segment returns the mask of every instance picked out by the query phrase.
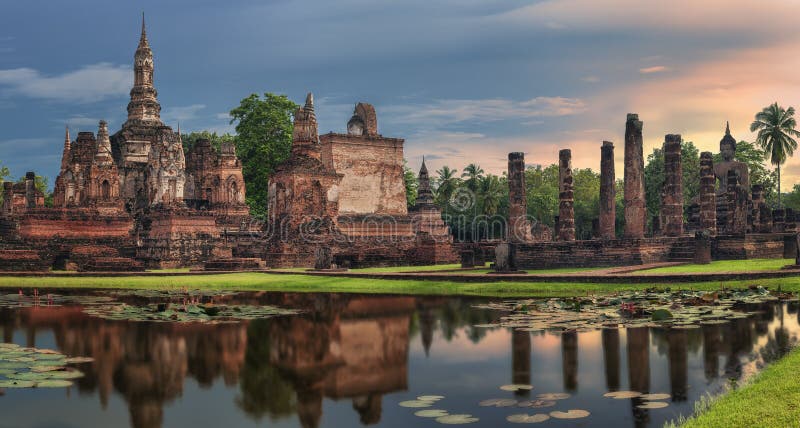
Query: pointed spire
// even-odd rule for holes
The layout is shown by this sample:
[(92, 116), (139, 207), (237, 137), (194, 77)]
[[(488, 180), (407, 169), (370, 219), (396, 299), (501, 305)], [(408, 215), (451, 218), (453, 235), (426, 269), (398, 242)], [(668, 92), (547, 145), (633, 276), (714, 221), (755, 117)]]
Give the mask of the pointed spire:
[(304, 108), (307, 111), (313, 112), (314, 110), (314, 104), (313, 93), (309, 92), (307, 95)]
[(62, 172), (69, 169), (69, 164), (71, 156), (70, 157), (71, 149), (71, 141), (68, 124), (65, 127), (65, 137), (63, 150), (62, 155), (61, 170)]
[(141, 33), (140, 38), (140, 46), (149, 44), (148, 43), (146, 33), (145, 16), (143, 10), (142, 15)]
[(425, 162), (425, 158), (423, 154), (421, 169), (420, 167), (420, 173), (421, 175), (424, 172), (427, 176), (428, 172)]
[(726, 126), (725, 135), (730, 135), (729, 121), (726, 121)]
[(71, 139), (69, 131), (69, 126), (67, 125), (69, 124), (65, 125), (65, 136), (64, 147), (65, 151), (68, 151), (71, 147)]
[(107, 126), (106, 120), (100, 120), (97, 135), (97, 151), (95, 155), (95, 158), (102, 162), (111, 162), (111, 146)]

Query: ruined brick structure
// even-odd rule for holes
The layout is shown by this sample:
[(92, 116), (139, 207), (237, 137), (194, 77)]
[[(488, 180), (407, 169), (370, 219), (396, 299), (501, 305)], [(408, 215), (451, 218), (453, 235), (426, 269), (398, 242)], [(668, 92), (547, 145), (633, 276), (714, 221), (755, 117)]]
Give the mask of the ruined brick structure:
[(269, 185), (270, 236), (264, 258), (271, 266), (313, 266), (315, 248), (328, 247), (337, 265), (417, 264), (453, 262), (458, 259), (452, 248), (452, 239), (438, 209), (433, 205), (427, 169), (423, 163), (420, 173), (420, 192), (416, 205), (409, 216), (403, 176), (403, 139), (384, 137), (378, 133), (374, 106), (364, 103), (358, 103), (347, 126), (348, 134), (329, 133), (319, 138), (312, 94), (308, 94), (305, 105), (296, 111), (291, 154), (289, 159), (277, 167)]
[[(134, 74), (127, 119), (118, 132), (110, 137), (106, 121), (100, 121), (96, 137), (92, 132), (79, 132), (75, 141), (71, 141), (69, 129), (65, 133), (60, 171), (55, 181), (53, 208), (43, 208), (43, 195), (36, 193), (32, 175), (27, 186), (34, 190), (21, 192), (13, 186), (6, 191), (12, 202), (20, 199), (17, 194), (31, 194), (31, 203), (3, 206), (0, 233), (5, 246), (37, 251), (44, 263), (59, 268), (75, 266), (80, 270), (141, 270), (141, 262), (152, 267), (170, 267), (194, 265), (215, 257), (230, 257), (232, 251), (222, 235), (229, 229), (250, 228), (249, 211), (245, 203), (245, 189), (241, 168), (232, 145), (224, 144), (218, 154), (207, 142), (201, 142), (190, 152), (187, 164), (180, 135), (162, 122), (153, 78), (154, 62), (143, 20), (139, 43), (134, 56)], [(117, 249), (117, 252), (92, 251), (92, 247)]]
[(664, 160), (664, 169), (665, 179), (663, 186), (662, 193), (663, 197), (661, 209), (661, 213), (663, 218), (664, 235), (674, 237), (683, 235), (683, 193), (682, 184), (683, 176), (681, 160), (681, 150), (682, 140), (680, 135), (671, 134), (665, 136), (665, 141), (663, 146)]
[(527, 215), (527, 203), (525, 187), (525, 168), (524, 153), (520, 152), (513, 152), (508, 154), (508, 174), (509, 196), (508, 239), (511, 242), (525, 242), (532, 240), (530, 224)]
[(601, 148), (600, 183), (600, 188), (599, 229), (598, 234), (601, 239), (614, 239), (616, 236), (615, 226), (616, 216), (616, 185), (615, 176), (614, 147), (612, 142), (604, 141)]
[(711, 236), (715, 235), (717, 230), (716, 217), (716, 195), (712, 153), (703, 151), (700, 155), (700, 178), (699, 201), (699, 225), (701, 230), (706, 230)]
[(643, 139), (642, 134), (643, 122), (638, 119), (638, 114), (628, 114), (626, 122), (625, 135), (624, 176), (624, 216), (625, 220), (624, 231), (624, 236), (628, 238), (643, 238), (646, 224), (646, 209), (645, 202), (644, 179)]
[(559, 150), (559, 226), (558, 239), (564, 241), (570, 241), (575, 240), (574, 205), (574, 187), (571, 163), (571, 151), (568, 149)]

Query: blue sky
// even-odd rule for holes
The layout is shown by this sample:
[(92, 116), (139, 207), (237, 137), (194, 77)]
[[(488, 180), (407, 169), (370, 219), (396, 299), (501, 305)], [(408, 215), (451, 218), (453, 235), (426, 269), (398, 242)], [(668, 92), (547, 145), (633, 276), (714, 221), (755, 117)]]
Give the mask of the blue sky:
[[(560, 148), (573, 148), (573, 166), (598, 169), (600, 142), (610, 140), (617, 144), (617, 175), (622, 176), (622, 137), (626, 112), (638, 112), (645, 123), (646, 153), (662, 143), (666, 133), (679, 133), (702, 149), (716, 151), (727, 119), (736, 138), (751, 139), (747, 128), (755, 112), (773, 101), (792, 106), (800, 92), (797, 26), (794, 21), (800, 6), (788, 1), (767, 0), (759, 3), (742, 1), (663, 2), (576, 0), (377, 0), (83, 1), (0, 0), (0, 160), (17, 177), (31, 169), (52, 179), (57, 175), (65, 122), (74, 130), (96, 130), (98, 119), (106, 119), (113, 133), (123, 121), (132, 79), (131, 65), (144, 10), (156, 67), (155, 81), (165, 122), (184, 131), (198, 130), (231, 131), (226, 113), (249, 93), (280, 92), (301, 103), (307, 91), (315, 92), (320, 131), (343, 131), (357, 101), (375, 104), (381, 134), (406, 139), (406, 156), (414, 169), (425, 154), (431, 168), (479, 163), (489, 172), (502, 173), (509, 151), (525, 151), (527, 163), (553, 164)], [(785, 188), (800, 180), (800, 161), (791, 160), (785, 170)]]

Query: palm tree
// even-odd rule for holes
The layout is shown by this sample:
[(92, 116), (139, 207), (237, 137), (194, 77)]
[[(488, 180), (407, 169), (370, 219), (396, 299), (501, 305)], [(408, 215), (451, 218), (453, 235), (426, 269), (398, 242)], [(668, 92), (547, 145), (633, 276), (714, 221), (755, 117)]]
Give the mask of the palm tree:
[(498, 176), (490, 174), (480, 179), (480, 197), (483, 207), (483, 214), (490, 217), (497, 214), (503, 194), (503, 187)]
[(437, 175), (436, 181), (437, 185), (436, 192), (436, 197), (439, 203), (439, 206), (444, 208), (446, 214), (447, 207), (450, 199), (458, 186), (458, 179), (456, 176), (457, 171), (446, 166), (443, 166), (442, 168), (436, 171)]
[(771, 163), (777, 167), (778, 194), (778, 206), (781, 207), (780, 174), (780, 166), (791, 156), (797, 147), (797, 143), (793, 137), (799, 137), (800, 133), (795, 129), (796, 123), (794, 116), (795, 111), (793, 107), (785, 109), (779, 106), (776, 102), (766, 107), (760, 112), (755, 115), (755, 120), (750, 127), (751, 132), (758, 131), (756, 141), (769, 156)]
[(475, 192), (478, 190), (479, 180), (483, 177), (484, 171), (480, 166), (474, 163), (471, 163), (465, 167), (461, 176), (465, 180), (465, 184), (470, 191)]

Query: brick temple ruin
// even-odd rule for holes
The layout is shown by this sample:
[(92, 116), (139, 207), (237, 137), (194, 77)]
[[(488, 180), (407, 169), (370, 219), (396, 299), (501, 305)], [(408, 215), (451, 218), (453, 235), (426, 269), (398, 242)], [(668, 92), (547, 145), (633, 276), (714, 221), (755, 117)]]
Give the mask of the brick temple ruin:
[(651, 228), (647, 231), (647, 210), (645, 204), (643, 142), (643, 123), (636, 114), (628, 114), (625, 127), (624, 154), (624, 227), (618, 235), (616, 227), (614, 144), (605, 140), (600, 149), (600, 200), (598, 217), (592, 239), (575, 240), (571, 152), (567, 149), (559, 151), (559, 207), (552, 239), (532, 239), (524, 194), (524, 165), (523, 153), (509, 153), (509, 246), (498, 251), (500, 265), (518, 269), (594, 266), (621, 266), (673, 261), (699, 261), (733, 259), (795, 257), (796, 216), (791, 209), (770, 209), (763, 198), (763, 185), (750, 183), (747, 164), (734, 160), (736, 144), (728, 125), (720, 144), (721, 162), (714, 163), (712, 153), (704, 152), (700, 154), (699, 193), (685, 208), (682, 183), (683, 169), (681, 154), (682, 137), (671, 133), (664, 138), (664, 180), (662, 185), (660, 216), (651, 219)]
[(0, 270), (41, 271), (56, 269), (87, 271), (138, 271), (147, 268), (169, 268), (204, 265), (209, 270), (259, 269), (268, 266), (315, 266), (321, 269), (344, 266), (456, 262), (450, 233), (433, 201), (425, 164), (420, 171), (420, 195), (414, 210), (408, 212), (403, 174), (403, 140), (379, 135), (375, 110), (370, 104), (358, 103), (345, 134), (330, 133), (319, 137), (312, 95), (296, 113), (290, 158), (278, 167), (269, 184), (269, 219), (265, 224), (250, 217), (241, 165), (233, 143), (223, 143), (217, 151), (207, 140), (200, 140), (185, 154), (180, 133), (162, 122), (154, 79), (154, 64), (143, 18), (140, 39), (134, 55), (134, 79), (125, 123), (111, 136), (105, 121), (100, 121), (97, 132), (79, 132), (74, 140), (66, 129), (60, 170), (55, 182), (53, 207), (44, 207), (44, 195), (35, 188), (35, 174), (29, 171), (23, 183), (4, 183), (0, 219)]

